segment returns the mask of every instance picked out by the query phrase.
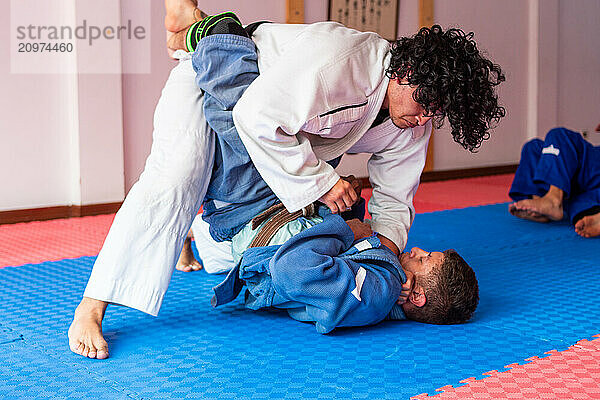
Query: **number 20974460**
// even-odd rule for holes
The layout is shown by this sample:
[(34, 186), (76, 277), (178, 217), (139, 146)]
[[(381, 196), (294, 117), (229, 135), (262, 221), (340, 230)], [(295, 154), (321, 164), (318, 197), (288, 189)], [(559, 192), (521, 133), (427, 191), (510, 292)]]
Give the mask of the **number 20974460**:
[(18, 42), (18, 53), (45, 52), (55, 52), (59, 53), (72, 52), (73, 50), (73, 44), (61, 42), (62, 43), (40, 42)]

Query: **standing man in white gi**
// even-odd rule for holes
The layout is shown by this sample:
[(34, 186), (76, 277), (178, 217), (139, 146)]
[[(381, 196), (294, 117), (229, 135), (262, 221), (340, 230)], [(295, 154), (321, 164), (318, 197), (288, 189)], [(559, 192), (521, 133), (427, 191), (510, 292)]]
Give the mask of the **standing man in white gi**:
[[(439, 27), (422, 30), (412, 38), (402, 38), (392, 45), (375, 34), (358, 32), (332, 22), (307, 25), (261, 24), (251, 36), (258, 50), (259, 77), (250, 85), (233, 110), (233, 118), (240, 138), (260, 174), (290, 212), (321, 199), (334, 213), (350, 207), (356, 199), (351, 185), (343, 181), (326, 162), (349, 152), (373, 153), (369, 163), (369, 178), (373, 187), (373, 195), (369, 205), (373, 230), (379, 232), (383, 243), (397, 254), (405, 247), (408, 231), (414, 217), (412, 202), (424, 164), (432, 123), (440, 124), (448, 116), (455, 141), (473, 152), (488, 137), (490, 125), (504, 115), (504, 109), (498, 105), (494, 87), (505, 80), (500, 67), (481, 56), (471, 35), (455, 29), (444, 31)], [(172, 72), (156, 109), (153, 147), (143, 173), (128, 195), (112, 226), (95, 266), (69, 332), (70, 347), (76, 353), (92, 358), (108, 358), (108, 347), (102, 336), (101, 323), (108, 302), (124, 305), (157, 315), (184, 239), (210, 185), (215, 138), (202, 113), (203, 94), (193, 83), (195, 75), (187, 54)], [(201, 15), (190, 0), (166, 0), (168, 31), (183, 30)], [(211, 204), (217, 209), (228, 204)]]

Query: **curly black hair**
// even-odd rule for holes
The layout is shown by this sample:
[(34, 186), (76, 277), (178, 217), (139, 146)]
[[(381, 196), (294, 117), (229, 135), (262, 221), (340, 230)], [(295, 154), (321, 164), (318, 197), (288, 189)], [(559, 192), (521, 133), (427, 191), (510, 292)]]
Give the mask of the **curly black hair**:
[(453, 140), (473, 153), (480, 147), (483, 141), (489, 139), (489, 131), (505, 114), (505, 109), (498, 105), (498, 99), (494, 87), (504, 81), (505, 77), (500, 67), (481, 55), (473, 39), (474, 33), (466, 33), (459, 29), (449, 29), (444, 32), (438, 24), (428, 28), (421, 28), (415, 36), (399, 38), (392, 46), (391, 62), (385, 73), (391, 79), (406, 79), (408, 84), (417, 86), (412, 98), (424, 107), (427, 115), (432, 115), (434, 126), (440, 128), (446, 116), (452, 128)]

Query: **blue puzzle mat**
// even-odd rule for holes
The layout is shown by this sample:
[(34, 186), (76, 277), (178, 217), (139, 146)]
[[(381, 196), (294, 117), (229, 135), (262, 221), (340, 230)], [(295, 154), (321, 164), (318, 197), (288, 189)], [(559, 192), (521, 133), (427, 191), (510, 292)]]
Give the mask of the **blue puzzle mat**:
[(328, 335), (318, 335), (312, 325), (296, 322), (282, 312), (244, 310), (241, 299), (217, 310), (210, 307), (211, 288), (223, 278), (200, 273), (176, 272), (158, 318), (121, 307), (110, 306), (103, 325), (112, 357), (103, 361), (85, 359), (68, 351), (66, 334), (74, 308), (80, 299), (95, 258), (89, 257), (0, 269), (0, 398), (126, 398), (281, 399), (320, 398), (404, 399), (424, 392), (435, 395), (435, 389), (447, 385), (460, 385), (460, 380), (504, 367), (551, 350), (563, 350), (574, 343), (600, 333), (600, 308), (597, 300), (600, 287), (600, 240), (579, 238), (567, 223), (539, 224), (510, 217), (504, 204), (417, 215), (408, 244), (431, 250), (456, 248), (476, 271), (480, 286), (480, 304), (472, 322), (457, 326), (434, 326), (411, 322), (386, 322), (370, 327), (336, 330)]

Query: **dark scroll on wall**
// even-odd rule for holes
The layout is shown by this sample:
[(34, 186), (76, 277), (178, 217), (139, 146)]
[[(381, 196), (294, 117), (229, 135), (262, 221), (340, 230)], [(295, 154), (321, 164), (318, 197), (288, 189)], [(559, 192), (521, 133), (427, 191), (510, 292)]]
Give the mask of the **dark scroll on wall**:
[(396, 39), (397, 32), (399, 0), (330, 0), (329, 5), (329, 20), (336, 21), (341, 23), (348, 27), (362, 31), (369, 31), (376, 32), (384, 38), (391, 41)]

